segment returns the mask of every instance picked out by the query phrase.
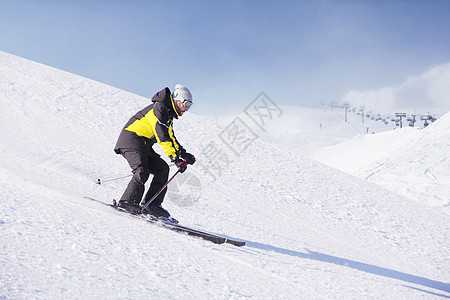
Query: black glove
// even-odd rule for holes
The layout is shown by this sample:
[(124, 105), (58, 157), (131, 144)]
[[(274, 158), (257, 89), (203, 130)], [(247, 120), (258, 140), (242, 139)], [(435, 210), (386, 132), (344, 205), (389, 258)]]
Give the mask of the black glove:
[(180, 172), (181, 173), (185, 172), (187, 168), (187, 162), (184, 160), (178, 157), (176, 157), (171, 159), (173, 163), (177, 166)]
[(188, 163), (186, 164), (192, 165), (194, 164), (196, 160), (194, 155), (186, 152), (185, 152), (181, 154), (181, 157)]

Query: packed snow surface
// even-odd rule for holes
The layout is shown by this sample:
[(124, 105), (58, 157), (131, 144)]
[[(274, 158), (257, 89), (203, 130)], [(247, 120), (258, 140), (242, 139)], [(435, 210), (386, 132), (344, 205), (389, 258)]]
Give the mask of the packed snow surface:
[[(196, 156), (197, 162), (170, 187), (164, 205), (183, 224), (247, 241), (247, 246), (218, 245), (170, 231), (131, 217), (85, 198), (91, 197), (107, 203), (120, 196), (129, 178), (108, 180), (129, 175), (129, 168), (125, 160), (112, 151), (120, 130), (129, 117), (149, 103), (149, 99), (43, 65), (0, 52), (0, 218), (0, 299), (368, 299), (429, 299), (450, 297), (449, 217), (442, 209), (412, 200), (379, 185), (308, 158), (326, 146), (338, 145), (362, 132), (327, 133), (327, 128), (336, 128), (333, 112), (305, 109), (319, 116), (305, 133), (303, 141), (283, 143), (283, 133), (288, 140), (295, 126), (288, 123), (283, 127), (281, 110), (263, 124), (250, 125), (255, 114), (243, 114), (226, 122), (195, 114), (195, 108), (175, 122), (175, 134), (185, 148)], [(439, 142), (431, 154), (417, 150), (418, 160), (427, 161), (425, 155), (447, 157), (448, 146)], [(442, 130), (448, 134), (448, 120), (423, 131), (423, 141)], [(445, 173), (445, 164), (430, 171), (438, 182)], [(369, 177), (376, 178), (378, 173), (388, 174), (386, 165), (379, 165)], [(409, 157), (389, 158), (397, 164), (411, 162)], [(278, 129), (279, 140), (269, 140)], [(351, 173), (359, 168), (349, 165)], [(355, 151), (354, 159), (361, 159)]]

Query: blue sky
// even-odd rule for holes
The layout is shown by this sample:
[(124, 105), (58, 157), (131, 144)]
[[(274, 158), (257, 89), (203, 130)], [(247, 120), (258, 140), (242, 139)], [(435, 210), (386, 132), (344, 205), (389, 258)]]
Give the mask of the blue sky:
[(55, 1), (0, 0), (0, 50), (83, 76), (144, 96), (149, 97), (165, 86), (173, 88), (176, 83), (183, 83), (191, 89), (195, 103), (193, 111), (201, 113), (239, 112), (263, 90), (278, 105), (315, 105), (322, 101), (339, 101), (352, 89), (360, 90), (373, 89), (400, 84), (411, 76), (418, 76), (435, 66), (450, 62), (450, 0), (334, 1), (236, 1), (133, 1), (65, 0)]

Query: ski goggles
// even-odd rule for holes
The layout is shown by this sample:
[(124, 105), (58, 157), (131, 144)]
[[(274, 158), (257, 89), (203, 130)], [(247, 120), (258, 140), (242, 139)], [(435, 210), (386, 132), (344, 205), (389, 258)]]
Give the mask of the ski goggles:
[(188, 100), (183, 100), (182, 103), (185, 109), (188, 110), (190, 109), (193, 103), (194, 102), (192, 102)]

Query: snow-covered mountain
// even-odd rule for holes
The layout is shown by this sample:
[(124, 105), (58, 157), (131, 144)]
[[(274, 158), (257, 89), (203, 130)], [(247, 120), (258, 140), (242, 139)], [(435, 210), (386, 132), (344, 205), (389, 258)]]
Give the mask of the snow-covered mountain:
[[(405, 127), (400, 130), (395, 121), (395, 113), (380, 115), (374, 113), (366, 114), (363, 123), (361, 115), (352, 110), (347, 110), (347, 122), (344, 108), (335, 106), (324, 106), (320, 108), (295, 107), (281, 106), (278, 114), (272, 114), (271, 118), (267, 118), (267, 126), (261, 130), (251, 119), (248, 123), (252, 129), (261, 138), (273, 142), (278, 146), (301, 156), (307, 156), (332, 167), (377, 184), (409, 198), (427, 205), (437, 206), (450, 215), (450, 114), (443, 115), (439, 120), (424, 128), (424, 121), (416, 114), (415, 128)], [(222, 119), (223, 124), (232, 121), (235, 116), (230, 116)], [(405, 118), (402, 123), (406, 126), (411, 123)], [(247, 120), (246, 115), (242, 113), (240, 117)], [(263, 115), (265, 111), (261, 111), (259, 115)]]
[(322, 149), (311, 156), (315, 159), (328, 165), (380, 185), (414, 200), (425, 204), (439, 207), (450, 215), (450, 114), (449, 112), (425, 129), (407, 127), (400, 130), (392, 130), (375, 134), (361, 135), (347, 141)]
[[(229, 245), (217, 245), (169, 231), (130, 217), (84, 198), (88, 196), (107, 202), (121, 195), (128, 179), (108, 180), (129, 174), (127, 163), (112, 150), (121, 128), (131, 115), (148, 104), (149, 100), (78, 76), (0, 52), (0, 202), (0, 255), (0, 298), (11, 299), (101, 298), (108, 299), (239, 299), (244, 298), (267, 299), (337, 299), (394, 299), (449, 297), (449, 217), (439, 209), (415, 202), (372, 183), (299, 155), (279, 142), (271, 143), (264, 138), (276, 124), (268, 121), (260, 131), (251, 130), (250, 120), (241, 116), (226, 123), (190, 112), (175, 122), (175, 133), (185, 148), (196, 155), (198, 161), (172, 185), (164, 206), (184, 224), (246, 240), (247, 246), (240, 248)], [(329, 139), (309, 143), (315, 148), (335, 143)], [(330, 128), (324, 116), (322, 128)], [(96, 184), (97, 178), (104, 180), (102, 185)]]

